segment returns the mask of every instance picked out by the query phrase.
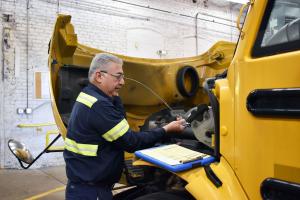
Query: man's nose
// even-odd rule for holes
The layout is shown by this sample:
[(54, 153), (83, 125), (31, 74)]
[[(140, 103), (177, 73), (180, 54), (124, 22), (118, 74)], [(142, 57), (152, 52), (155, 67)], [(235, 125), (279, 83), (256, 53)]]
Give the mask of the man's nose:
[(125, 80), (126, 79), (122, 78), (121, 79), (119, 82), (120, 85), (125, 85)]

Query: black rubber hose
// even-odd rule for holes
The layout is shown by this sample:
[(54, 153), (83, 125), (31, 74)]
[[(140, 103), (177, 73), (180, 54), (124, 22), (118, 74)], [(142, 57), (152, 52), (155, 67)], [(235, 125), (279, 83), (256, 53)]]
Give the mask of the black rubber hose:
[[(189, 66), (185, 66), (178, 71), (177, 76), (177, 87), (180, 93), (183, 97), (193, 97), (197, 92), (199, 88), (199, 77), (197, 72), (194, 67)], [(189, 89), (185, 87), (185, 82), (186, 76), (189, 76), (191, 81), (191, 88), (189, 91)]]

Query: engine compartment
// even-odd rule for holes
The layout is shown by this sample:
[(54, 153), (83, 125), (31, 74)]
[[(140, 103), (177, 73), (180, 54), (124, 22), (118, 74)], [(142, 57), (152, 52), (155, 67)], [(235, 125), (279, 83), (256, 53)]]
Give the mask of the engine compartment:
[(212, 137), (214, 126), (214, 122), (212, 114), (212, 108), (204, 104), (200, 104), (199, 106), (190, 108), (175, 108), (171, 110), (167, 109), (162, 110), (153, 114), (145, 120), (145, 124), (141, 128), (141, 130), (148, 130), (153, 128), (162, 127), (168, 123), (175, 120), (179, 116), (183, 118), (188, 122), (189, 126), (187, 126), (181, 134), (174, 134), (170, 133), (160, 142), (164, 144), (170, 144), (175, 143), (189, 148), (197, 151), (201, 151), (204, 153), (212, 154), (211, 150), (212, 146)]

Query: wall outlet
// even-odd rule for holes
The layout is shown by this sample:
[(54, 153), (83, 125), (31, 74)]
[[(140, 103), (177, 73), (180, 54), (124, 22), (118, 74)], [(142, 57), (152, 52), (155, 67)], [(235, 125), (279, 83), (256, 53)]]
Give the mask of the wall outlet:
[(22, 108), (17, 108), (17, 114), (22, 115), (20, 114), (24, 114), (24, 109)]
[(166, 56), (167, 54), (167, 50), (158, 50), (157, 53), (160, 57), (162, 56)]
[(28, 114), (32, 114), (32, 110), (33, 112), (32, 108), (25, 108), (25, 113)]

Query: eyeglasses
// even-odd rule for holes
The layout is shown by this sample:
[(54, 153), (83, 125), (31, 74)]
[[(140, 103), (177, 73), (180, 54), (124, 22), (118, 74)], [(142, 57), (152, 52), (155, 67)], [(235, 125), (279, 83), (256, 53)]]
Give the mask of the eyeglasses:
[(116, 74), (118, 75), (109, 73), (106, 71), (100, 71), (100, 72), (108, 74), (114, 77), (119, 81), (120, 81), (125, 78), (125, 75), (123, 74)]

